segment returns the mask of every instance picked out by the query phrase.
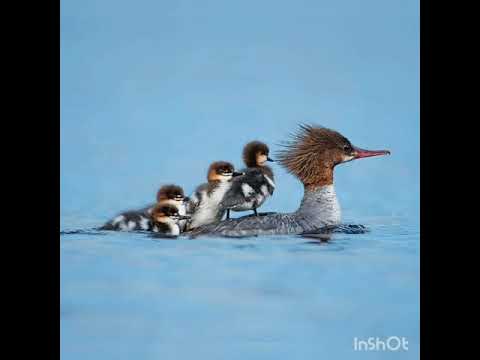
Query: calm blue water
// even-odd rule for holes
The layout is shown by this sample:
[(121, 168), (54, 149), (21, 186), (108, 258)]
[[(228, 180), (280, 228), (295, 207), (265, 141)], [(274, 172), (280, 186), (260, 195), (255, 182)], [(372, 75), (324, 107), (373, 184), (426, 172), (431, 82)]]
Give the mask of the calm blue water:
[[(335, 235), (331, 243), (319, 245), (301, 238), (290, 237), (242, 239), (153, 240), (141, 234), (116, 233), (103, 236), (69, 235), (61, 238), (61, 353), (63, 359), (189, 359), (193, 357), (204, 359), (310, 359), (316, 357), (326, 357), (334, 359), (419, 359), (419, 250), (418, 227), (401, 218), (373, 218), (363, 223), (369, 223), (372, 233), (362, 235)], [(386, 352), (355, 352), (353, 348), (354, 337), (366, 339), (371, 336), (387, 337), (392, 335), (406, 337), (409, 342), (408, 351)]]
[[(363, 159), (336, 167), (335, 184), (345, 221), (367, 225), (371, 232), (357, 235), (336, 234), (330, 243), (319, 245), (298, 237), (240, 239), (154, 240), (142, 234), (61, 235), (61, 359), (297, 359), (418, 359), (419, 353), (419, 5), (417, 0), (258, 1), (165, 1), (61, 0), (61, 230), (83, 229), (98, 226), (122, 210), (140, 207), (153, 201), (159, 185), (175, 181), (189, 193), (205, 179), (207, 166), (214, 160), (228, 160), (241, 167), (241, 149), (246, 142), (257, 138), (268, 143), (274, 151), (300, 121), (315, 123), (337, 129), (359, 147), (391, 149), (390, 157)], [(274, 163), (278, 191), (260, 210), (288, 212), (296, 209), (304, 191), (298, 181)], [(354, 339), (407, 337), (409, 351), (354, 351)]]

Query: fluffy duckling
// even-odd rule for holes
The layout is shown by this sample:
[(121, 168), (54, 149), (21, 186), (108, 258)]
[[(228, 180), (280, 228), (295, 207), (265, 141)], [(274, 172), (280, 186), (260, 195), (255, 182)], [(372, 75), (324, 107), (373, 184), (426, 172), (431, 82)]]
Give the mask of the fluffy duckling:
[[(183, 189), (179, 186), (171, 184), (173, 185), (165, 185), (161, 187), (157, 193), (157, 204), (169, 204), (177, 207), (180, 215), (185, 217), (186, 213), (186, 208), (189, 198), (185, 197)], [(182, 232), (185, 228), (186, 224), (186, 220), (180, 220), (178, 224)]]
[[(171, 184), (162, 186), (157, 193), (157, 204), (152, 204), (139, 210), (132, 210), (121, 213), (112, 220), (106, 223), (100, 230), (106, 230), (129, 231), (141, 230), (148, 231), (152, 230), (151, 219), (152, 212), (156, 205), (168, 205), (175, 206), (181, 216), (186, 216), (186, 201), (189, 199), (184, 196), (184, 190), (179, 186)], [(186, 220), (183, 219), (178, 222), (181, 231), (185, 228)]]
[(220, 206), (221, 201), (226, 193), (232, 185), (232, 179), (237, 176), (242, 175), (244, 173), (234, 171), (234, 167), (231, 163), (223, 161), (219, 161), (211, 164), (208, 170), (207, 178), (208, 182), (198, 186), (191, 197), (187, 207), (187, 213), (191, 215), (191, 219), (187, 224), (187, 229), (190, 230), (199, 226), (212, 223), (221, 220), (225, 212)]
[(151, 216), (151, 231), (164, 235), (169, 236), (178, 236), (181, 232), (179, 224), (179, 221), (185, 220), (189, 218), (189, 216), (181, 215), (177, 206), (169, 204), (163, 204), (159, 203), (152, 209)]
[(269, 148), (265, 143), (258, 141), (253, 141), (245, 145), (243, 152), (243, 159), (247, 168), (241, 170), (245, 175), (235, 178), (230, 189), (225, 196), (221, 204), (222, 208), (227, 209), (227, 219), (230, 219), (230, 210), (235, 211), (241, 211), (252, 210), (257, 217), (257, 210), (274, 191), (275, 187), (273, 172), (270, 167), (266, 165), (267, 161), (274, 162), (269, 156)]
[(137, 231), (142, 230), (146, 231), (151, 230), (152, 226), (151, 227), (150, 215), (147, 211), (151, 211), (150, 207), (139, 211), (135, 210), (126, 211), (118, 215), (113, 219), (104, 224), (99, 230), (124, 231)]

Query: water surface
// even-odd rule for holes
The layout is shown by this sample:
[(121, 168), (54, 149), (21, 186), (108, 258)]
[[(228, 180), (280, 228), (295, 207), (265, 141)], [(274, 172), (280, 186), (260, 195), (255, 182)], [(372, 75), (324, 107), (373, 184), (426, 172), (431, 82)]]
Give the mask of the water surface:
[[(145, 234), (107, 232), (97, 235), (61, 235), (61, 351), (63, 359), (189, 359), (193, 357), (205, 359), (310, 359), (316, 357), (339, 359), (417, 359), (419, 355), (419, 240), (418, 227), (401, 218), (369, 218), (364, 223), (372, 230), (365, 234), (335, 234), (330, 241), (321, 243), (295, 236), (278, 236), (235, 239), (209, 238), (165, 240), (153, 239)], [(407, 337), (410, 350), (391, 352), (358, 352), (353, 349), (354, 337), (365, 339), (372, 336), (385, 337), (394, 336)]]

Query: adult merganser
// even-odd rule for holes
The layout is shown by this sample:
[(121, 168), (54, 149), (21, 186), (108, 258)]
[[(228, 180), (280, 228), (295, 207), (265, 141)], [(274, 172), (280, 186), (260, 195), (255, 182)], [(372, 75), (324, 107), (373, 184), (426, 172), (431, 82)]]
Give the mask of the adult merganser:
[(235, 211), (240, 211), (253, 210), (255, 215), (258, 215), (257, 210), (269, 196), (273, 195), (275, 187), (273, 172), (270, 167), (266, 165), (267, 161), (274, 162), (269, 156), (269, 149), (267, 145), (258, 141), (253, 141), (245, 145), (243, 152), (243, 159), (247, 168), (240, 170), (246, 174), (238, 177), (233, 180), (231, 189), (226, 194), (221, 203), (221, 207), (227, 209), (227, 219), (230, 219), (230, 210)]
[[(189, 199), (184, 196), (184, 190), (179, 186), (171, 184), (173, 185), (165, 185), (160, 188), (157, 193), (157, 203), (149, 205), (139, 210), (130, 210), (120, 214), (100, 228), (100, 230), (116, 230), (123, 231), (146, 230), (151, 230), (151, 225), (150, 223), (152, 212), (156, 205), (171, 205), (177, 208), (181, 216), (186, 216), (186, 202)], [(179, 228), (183, 231), (187, 220), (179, 220)]]
[(371, 151), (358, 148), (352, 145), (349, 140), (336, 131), (319, 126), (301, 125), (299, 131), (293, 135), (293, 139), (283, 145), (284, 149), (278, 152), (277, 159), (288, 171), (299, 179), (304, 184), (304, 196), (297, 211), (290, 213), (279, 213), (262, 216), (251, 216), (234, 219), (230, 219), (200, 227), (191, 232), (191, 236), (206, 235), (238, 237), (272, 234), (299, 234), (317, 231), (326, 226), (334, 226), (340, 224), (341, 218), (340, 208), (333, 185), (333, 170), (336, 165), (356, 159), (391, 154), (388, 150)]
[(243, 173), (233, 171), (234, 167), (231, 163), (223, 161), (219, 161), (211, 164), (208, 170), (207, 177), (208, 182), (198, 186), (191, 197), (187, 207), (187, 213), (191, 215), (191, 219), (187, 224), (187, 229), (193, 229), (197, 227), (215, 222), (221, 220), (226, 210), (221, 208), (220, 204), (226, 193), (230, 188), (232, 184), (232, 179), (236, 176), (243, 175)]

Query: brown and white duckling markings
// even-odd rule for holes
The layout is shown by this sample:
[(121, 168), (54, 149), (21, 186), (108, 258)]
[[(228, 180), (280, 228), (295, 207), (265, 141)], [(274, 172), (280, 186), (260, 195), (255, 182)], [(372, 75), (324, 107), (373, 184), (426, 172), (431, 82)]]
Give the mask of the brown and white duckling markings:
[[(185, 197), (183, 189), (179, 186), (171, 184), (173, 185), (166, 185), (161, 187), (157, 193), (157, 204), (169, 204), (177, 207), (180, 215), (185, 216), (188, 199), (188, 197)], [(178, 224), (182, 232), (185, 228), (186, 224), (186, 220), (180, 220)]]
[(182, 187), (172, 184), (168, 185), (165, 185), (160, 188), (157, 193), (156, 199), (157, 203), (170, 204), (177, 206), (181, 212), (181, 208), (185, 208), (184, 200), (185, 196)]
[(202, 225), (213, 223), (221, 220), (226, 210), (219, 206), (225, 195), (231, 186), (233, 178), (244, 174), (239, 172), (234, 172), (234, 167), (231, 163), (223, 161), (217, 161), (210, 165), (207, 176), (208, 182), (198, 186), (190, 198), (187, 208), (187, 213), (191, 215), (191, 219), (187, 224), (187, 229), (192, 229)]
[(253, 210), (255, 215), (257, 215), (257, 208), (261, 206), (269, 196), (273, 195), (275, 187), (273, 172), (270, 167), (266, 165), (267, 161), (274, 162), (269, 156), (269, 148), (265, 143), (258, 141), (253, 141), (245, 145), (243, 152), (243, 159), (247, 168), (241, 170), (245, 175), (235, 178), (231, 188), (225, 196), (221, 204), (223, 208), (227, 209), (227, 218), (228, 220), (230, 210), (235, 211), (240, 211)]
[(287, 170), (301, 181), (304, 187), (304, 196), (298, 209), (292, 213), (280, 213), (262, 216), (246, 217), (222, 221), (218, 223), (203, 226), (191, 232), (192, 236), (205, 235), (225, 236), (236, 237), (273, 234), (301, 234), (318, 231), (327, 226), (335, 226), (341, 223), (341, 213), (340, 208), (333, 185), (333, 173), (335, 166), (356, 159), (391, 154), (388, 150), (371, 151), (358, 148), (352, 145), (349, 140), (336, 131), (318, 126), (301, 125), (298, 133), (294, 135), (292, 140), (284, 144), (284, 149), (277, 154), (277, 159)]
[(151, 231), (164, 235), (169, 236), (176, 236), (180, 235), (181, 231), (178, 222), (189, 218), (189, 216), (184, 215), (180, 215), (179, 210), (176, 205), (166, 204), (162, 204), (158, 203), (152, 210), (151, 215)]
[[(150, 205), (139, 210), (132, 210), (124, 212), (120, 214), (100, 228), (102, 230), (133, 231), (143, 230), (144, 231), (152, 231), (151, 218), (152, 212), (156, 205), (169, 205), (177, 207), (179, 214), (183, 216), (186, 215), (186, 208), (185, 201), (189, 200), (184, 195), (183, 189), (179, 186), (171, 184), (162, 186), (157, 193), (157, 203)], [(186, 220), (179, 220), (179, 226), (182, 231), (185, 228)]]
[(130, 210), (131, 211), (126, 211), (118, 215), (113, 219), (107, 222), (106, 224), (99, 228), (99, 230), (124, 231), (146, 231), (151, 230), (152, 226), (150, 220), (150, 215), (144, 211)]

